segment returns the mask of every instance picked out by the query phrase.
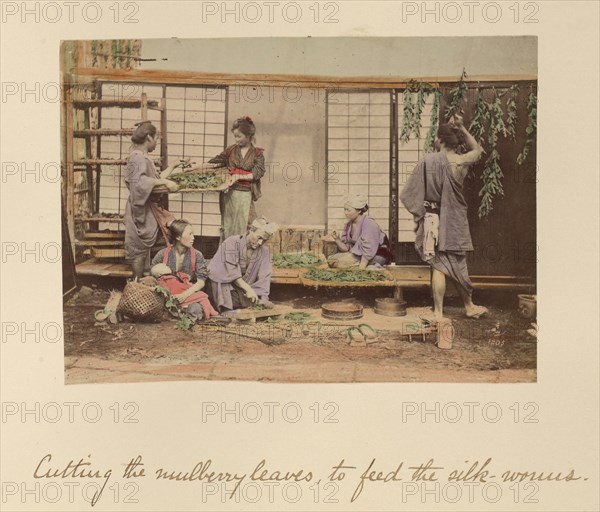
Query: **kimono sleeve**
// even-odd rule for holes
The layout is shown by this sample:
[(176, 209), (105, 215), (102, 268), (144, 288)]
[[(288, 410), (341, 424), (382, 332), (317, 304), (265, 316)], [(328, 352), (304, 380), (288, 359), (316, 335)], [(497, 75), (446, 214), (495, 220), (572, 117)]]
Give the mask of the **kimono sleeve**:
[(217, 164), (222, 167), (227, 167), (228, 165), (227, 151), (225, 150), (218, 155), (212, 158), (208, 161), (208, 163), (215, 164)]
[(241, 238), (236, 236), (228, 238), (223, 242), (210, 262), (208, 266), (208, 277), (213, 281), (217, 283), (230, 283), (242, 277), (241, 269), (239, 263), (239, 257)]
[(350, 239), (351, 227), (351, 223), (349, 222), (344, 225), (344, 227), (340, 237), (340, 240), (349, 247), (350, 247), (351, 243)]
[(422, 159), (415, 167), (412, 174), (409, 177), (400, 194), (400, 200), (408, 211), (414, 216), (414, 220), (417, 222), (424, 216), (425, 212), (423, 203), (425, 198), (425, 191), (423, 178), (424, 162)]
[(381, 232), (376, 222), (366, 216), (363, 221), (362, 227), (359, 239), (353, 248), (352, 252), (359, 256), (364, 257), (368, 260), (371, 260), (377, 253), (380, 244)]
[(162, 249), (152, 258), (151, 265), (153, 266), (163, 262), (164, 255), (166, 251), (166, 249)]
[(130, 199), (134, 207), (144, 207), (150, 196), (158, 178), (149, 174), (149, 167), (147, 159), (141, 153), (134, 153), (129, 156), (127, 167), (127, 175), (126, 180), (129, 185)]
[(249, 283), (260, 298), (268, 297), (270, 293), (270, 285), (272, 274), (272, 266), (270, 253), (267, 247), (263, 246), (254, 257), (256, 258), (252, 263), (253, 268), (250, 276)]
[(208, 271), (207, 267), (206, 262), (203, 255), (199, 250), (195, 250), (196, 256), (196, 261), (195, 270), (196, 278), (205, 281), (208, 277)]
[(265, 162), (264, 155), (262, 149), (257, 152), (252, 170), (253, 178), (256, 181), (260, 180), (264, 176), (266, 171), (265, 166)]

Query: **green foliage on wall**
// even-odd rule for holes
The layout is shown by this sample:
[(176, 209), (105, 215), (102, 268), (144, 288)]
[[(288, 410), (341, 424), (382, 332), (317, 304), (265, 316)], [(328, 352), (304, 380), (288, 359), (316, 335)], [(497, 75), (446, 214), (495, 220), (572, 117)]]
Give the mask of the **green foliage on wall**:
[[(419, 139), (422, 125), (421, 117), (428, 97), (434, 90), (433, 86), (426, 82), (422, 82), (410, 81), (404, 90), (403, 95), (403, 114), (402, 129), (400, 135), (400, 140), (407, 143), (413, 135)], [(438, 114), (439, 112), (439, 100), (438, 102)], [(416, 93), (416, 99), (413, 97)]]
[[(480, 202), (478, 213), (480, 218), (486, 217), (492, 210), (494, 201), (504, 195), (501, 156), (497, 148), (499, 137), (515, 141), (518, 122), (517, 105), (520, 89), (517, 83), (508, 88), (501, 90), (495, 88), (478, 90), (475, 106), (475, 112), (470, 124), (468, 130), (484, 149), (486, 157), (481, 177), (483, 183), (479, 192)], [(434, 100), (431, 115), (431, 126), (426, 136), (424, 146), (426, 151), (432, 151), (440, 118), (440, 103), (441, 91), (428, 84), (411, 81), (403, 92), (403, 123), (400, 138), (403, 142), (408, 142), (412, 136), (420, 137), (421, 121), (424, 106), (428, 95), (434, 93)], [(465, 80), (467, 74), (463, 71), (459, 82), (448, 91), (443, 118), (448, 121), (455, 115), (461, 115), (468, 102), (467, 98), (468, 86)], [(526, 129), (526, 140), (516, 162), (519, 166), (523, 164), (535, 139), (537, 127), (537, 97), (532, 87), (527, 103), (528, 115), (528, 125)], [(415, 102), (413, 93), (418, 93)]]
[(537, 94), (532, 90), (529, 95), (527, 104), (528, 114), (528, 125), (526, 129), (526, 141), (520, 153), (517, 158), (517, 164), (522, 165), (528, 155), (530, 147), (535, 139), (537, 128)]
[(433, 91), (434, 97), (431, 114), (431, 125), (426, 137), (424, 145), (425, 152), (429, 152), (433, 151), (435, 138), (439, 124), (439, 113), (441, 92), (438, 88)]

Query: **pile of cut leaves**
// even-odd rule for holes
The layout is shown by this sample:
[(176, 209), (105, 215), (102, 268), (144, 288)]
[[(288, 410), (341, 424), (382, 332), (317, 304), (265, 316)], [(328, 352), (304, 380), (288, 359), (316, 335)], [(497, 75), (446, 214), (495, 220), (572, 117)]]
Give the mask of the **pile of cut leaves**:
[(303, 276), (307, 279), (318, 281), (352, 282), (371, 282), (386, 281), (387, 279), (386, 275), (378, 271), (364, 270), (338, 270), (316, 269), (311, 269)]
[(193, 329), (195, 321), (187, 315), (185, 311), (179, 306), (179, 304), (168, 289), (160, 286), (155, 286), (154, 291), (166, 299), (165, 306), (178, 320), (176, 324), (176, 328), (185, 331)]
[(224, 178), (222, 174), (219, 174), (210, 172), (208, 173), (183, 173), (171, 175), (169, 179), (175, 182), (183, 189), (201, 189), (216, 188), (220, 186), (224, 183)]
[(281, 253), (273, 256), (273, 265), (279, 268), (284, 268), (305, 267), (317, 264), (320, 262), (319, 258), (315, 255), (311, 253)]

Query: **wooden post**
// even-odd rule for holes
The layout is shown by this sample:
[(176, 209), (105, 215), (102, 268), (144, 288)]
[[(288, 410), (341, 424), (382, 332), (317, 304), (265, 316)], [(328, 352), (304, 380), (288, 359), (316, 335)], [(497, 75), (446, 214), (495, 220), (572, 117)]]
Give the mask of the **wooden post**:
[(390, 115), (391, 119), (390, 128), (390, 178), (389, 217), (389, 238), (392, 250), (394, 254), (394, 262), (400, 263), (398, 255), (399, 250), (398, 237), (398, 196), (399, 180), (398, 143), (398, 115), (397, 92), (392, 90), (390, 105)]
[[(96, 168), (95, 201), (94, 205), (95, 207), (93, 213), (100, 214), (100, 199), (102, 166), (97, 164)], [(99, 134), (96, 138), (96, 158), (101, 158), (102, 150), (101, 142), (102, 138)], [(96, 129), (100, 129), (102, 125), (102, 108), (98, 106), (97, 113), (97, 122)], [(96, 90), (96, 98), (102, 100), (102, 84), (97, 83), (95, 84)]]
[(160, 102), (161, 109), (160, 113), (161, 117), (160, 121), (161, 143), (161, 150), (162, 170), (168, 166), (168, 158), (167, 135), (167, 120), (166, 97), (166, 86), (163, 86), (163, 96)]
[[(86, 169), (87, 202), (87, 209), (89, 214), (93, 214), (95, 211), (95, 204), (94, 183), (93, 174), (94, 166), (88, 165)], [(86, 159), (92, 159), (92, 137), (87, 135), (84, 139), (86, 148), (85, 146)], [(91, 114), (89, 108), (84, 111), (84, 129), (91, 129)]]
[(64, 156), (65, 160), (66, 184), (65, 188), (66, 198), (66, 211), (67, 223), (72, 253), (75, 254), (75, 241), (74, 202), (74, 184), (73, 145), (74, 141), (73, 134), (73, 94), (71, 84), (66, 83), (64, 88), (65, 128), (65, 152)]
[(148, 118), (148, 104), (147, 95), (146, 93), (142, 93), (141, 108), (141, 121), (146, 121)]

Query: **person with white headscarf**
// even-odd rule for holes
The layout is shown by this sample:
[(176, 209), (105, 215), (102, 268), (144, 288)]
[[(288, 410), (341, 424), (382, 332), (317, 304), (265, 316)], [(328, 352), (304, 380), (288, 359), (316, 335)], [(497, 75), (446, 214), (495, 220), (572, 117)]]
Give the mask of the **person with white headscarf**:
[(208, 266), (209, 279), (208, 284), (208, 291), (219, 312), (248, 307), (254, 304), (261, 304), (269, 308), (273, 308), (273, 303), (269, 299), (272, 268), (270, 253), (268, 247), (263, 244), (278, 230), (278, 225), (267, 221), (263, 216), (254, 220), (246, 235), (233, 235), (224, 240), (211, 260)]
[(339, 251), (330, 256), (327, 261), (329, 266), (333, 268), (354, 268), (365, 269), (369, 266), (380, 267), (391, 262), (393, 258), (388, 238), (376, 222), (367, 215), (368, 207), (366, 198), (361, 195), (353, 195), (347, 197), (344, 202), (344, 213), (348, 220), (340, 237), (334, 230), (332, 235)]

